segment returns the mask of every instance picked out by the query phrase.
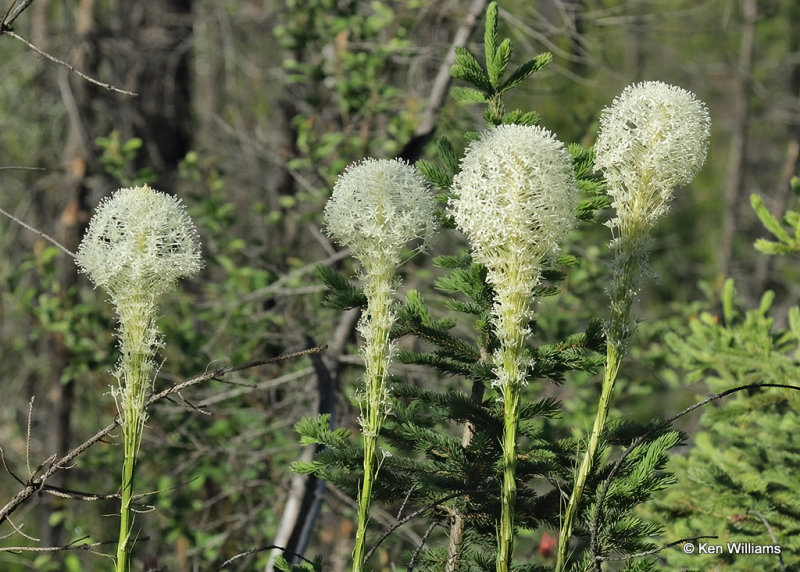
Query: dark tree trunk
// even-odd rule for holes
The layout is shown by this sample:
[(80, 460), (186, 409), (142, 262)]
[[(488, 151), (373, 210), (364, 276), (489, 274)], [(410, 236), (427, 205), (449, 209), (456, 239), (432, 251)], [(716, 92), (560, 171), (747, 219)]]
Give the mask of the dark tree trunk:
[(138, 158), (136, 167), (148, 167), (155, 170), (158, 187), (168, 192), (174, 189), (177, 182), (177, 166), (189, 150), (192, 142), (191, 67), (192, 27), (192, 0), (147, 0), (138, 2), (122, 1), (118, 2), (112, 36), (109, 41), (111, 51), (110, 58), (115, 77), (124, 87), (137, 93), (137, 97), (118, 101), (111, 114), (112, 128), (118, 129), (125, 138), (138, 137), (144, 142), (143, 151)]

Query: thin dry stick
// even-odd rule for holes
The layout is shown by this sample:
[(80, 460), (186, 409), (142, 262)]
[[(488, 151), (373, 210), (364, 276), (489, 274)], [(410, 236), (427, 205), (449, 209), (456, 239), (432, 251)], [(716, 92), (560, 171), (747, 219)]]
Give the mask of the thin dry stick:
[(249, 550), (235, 555), (221, 564), (218, 570), (223, 570), (226, 566), (235, 561), (242, 558), (255, 554), (269, 550), (278, 549), (283, 551), (283, 553), (296, 557), (314, 566), (314, 562), (300, 555), (287, 550), (283, 547), (274, 545), (267, 546)]
[(29, 225), (13, 215), (1, 208), (0, 209), (0, 214), (4, 215), (24, 228), (43, 238), (67, 254), (74, 259), (76, 255), (52, 237), (44, 233)]
[(17, 1), (15, 0), (8, 9), (3, 17), (2, 22), (0, 22), (0, 30), (9, 29), (17, 18), (34, 0), (25, 0), (15, 7)]
[(382, 542), (392, 534), (396, 530), (404, 524), (424, 513), (436, 507), (445, 502), (454, 498), (476, 492), (474, 489), (469, 491), (462, 491), (450, 494), (411, 513), (402, 519), (392, 525), (376, 540), (367, 553), (364, 559), (365, 562), (369, 560)]
[[(118, 416), (114, 421), (99, 431), (83, 443), (52, 463), (41, 475), (32, 477), (0, 511), (0, 524), (7, 520), (10, 515), (37, 492), (50, 492), (50, 487), (46, 483), (49, 478), (63, 469), (71, 466), (74, 460), (93, 445), (108, 436), (121, 424)], [(309, 354), (323, 351), (326, 346), (318, 346), (310, 349), (256, 361), (240, 366), (219, 369), (206, 373), (170, 387), (150, 397), (147, 401), (145, 407), (149, 406), (156, 402), (195, 384), (211, 380), (223, 381), (221, 378), (230, 373)]]
[[(96, 548), (104, 545), (115, 544), (115, 541), (82, 542), (91, 537), (85, 536), (62, 546), (40, 547), (23, 546), (11, 547), (0, 547), (0, 552), (31, 552), (42, 553), (63, 551), (72, 550), (86, 550), (98, 554), (104, 555), (91, 549)], [(143, 538), (140, 540), (145, 540), (148, 538)]]
[(596, 557), (597, 560), (602, 561), (620, 561), (633, 559), (655, 554), (673, 546), (702, 539), (716, 539), (720, 537), (714, 536), (703, 535), (694, 537), (684, 538), (650, 550), (619, 556), (612, 557), (610, 556), (606, 557), (600, 556)]
[(42, 50), (26, 39), (18, 35), (7, 27), (0, 30), (0, 34), (7, 35), (23, 43), (38, 54), (54, 63), (64, 67), (84, 80), (108, 90), (122, 94), (132, 96), (137, 96), (138, 94), (134, 92), (121, 89), (109, 83), (105, 83), (95, 79), (78, 70), (68, 63), (61, 60)]

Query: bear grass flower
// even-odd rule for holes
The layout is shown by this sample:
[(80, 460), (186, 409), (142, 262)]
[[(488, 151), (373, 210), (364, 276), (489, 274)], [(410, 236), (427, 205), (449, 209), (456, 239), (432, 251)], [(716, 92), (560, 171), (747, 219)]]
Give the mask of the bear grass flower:
[(697, 99), (694, 94), (681, 88), (655, 81), (629, 85), (601, 115), (599, 132), (595, 148), (595, 165), (604, 175), (608, 183), (608, 192), (617, 215), (606, 224), (624, 234), (648, 230), (667, 210), (675, 188), (689, 183), (701, 169), (707, 153), (710, 130), (710, 118), (705, 104)]
[(500, 346), (493, 356), (497, 386), (504, 403), (503, 465), (504, 469), (501, 515), (498, 537), (499, 548), (496, 564), (498, 571), (507, 571), (512, 563), (514, 534), (514, 505), (516, 498), (516, 442), (520, 411), (520, 398), (530, 360), (525, 345), (530, 332), (529, 323), (532, 318), (533, 291), (540, 281), (542, 260), (556, 249), (573, 225), (577, 191), (570, 152), (549, 130), (537, 126), (501, 125), (487, 132), (469, 145), (453, 183), (454, 198), (448, 204), (458, 228), (465, 233), (471, 245), (473, 259), (487, 267), (487, 279), (495, 291), (493, 321)]
[(631, 305), (646, 267), (646, 253), (652, 228), (667, 211), (675, 188), (689, 183), (701, 169), (706, 157), (710, 133), (710, 118), (706, 106), (689, 91), (660, 82), (651, 81), (628, 86), (601, 115), (599, 132), (595, 152), (595, 167), (605, 175), (615, 216), (606, 223), (613, 231), (611, 246), (615, 253), (608, 290), (612, 306), (612, 317), (607, 329), (608, 341), (623, 351), (634, 327), (630, 314)]
[(660, 82), (644, 82), (628, 86), (601, 115), (599, 132), (595, 149), (595, 167), (605, 175), (615, 215), (607, 224), (612, 231), (611, 247), (614, 253), (607, 290), (610, 301), (611, 316), (606, 326), (607, 357), (597, 414), (565, 514), (559, 537), (556, 572), (565, 571), (573, 525), (606, 421), (620, 364), (635, 326), (630, 314), (633, 301), (646, 268), (646, 253), (652, 228), (667, 211), (675, 188), (691, 182), (705, 161), (710, 135), (710, 118), (706, 106), (689, 91)]
[(366, 535), (373, 484), (377, 474), (377, 439), (383, 422), (388, 412), (389, 401), (385, 384), (394, 349), (388, 336), (396, 318), (393, 308), (393, 283), (397, 267), (402, 263), (402, 250), (409, 242), (416, 241), (418, 249), (423, 250), (436, 233), (435, 201), (422, 175), (413, 166), (398, 160), (367, 159), (362, 162), (350, 165), (338, 179), (324, 211), (326, 232), (343, 246), (350, 248), (363, 267), (362, 279), (368, 304), (358, 326), (364, 341), (361, 351), (365, 362), (365, 389), (361, 403), (361, 424), (364, 449), (363, 463), (364, 473), (359, 496), (358, 523), (353, 558), (353, 572), (363, 571)]
[(79, 267), (94, 283), (107, 291), (118, 315), (121, 358), (114, 372), (120, 386), (111, 390), (117, 401), (123, 437), (124, 453), (122, 472), (120, 524), (116, 563), (116, 571), (123, 572), (130, 569), (130, 561), (134, 469), (146, 418), (145, 407), (155, 369), (154, 355), (161, 342), (156, 324), (159, 298), (176, 286), (179, 279), (197, 274), (202, 267), (199, 239), (194, 225), (179, 199), (154, 190), (146, 186), (121, 189), (99, 204), (76, 254), (76, 261)]
[(99, 204), (91, 220), (86, 234), (77, 252), (77, 261), (80, 268), (96, 285), (107, 289), (113, 300), (137, 293), (158, 297), (172, 289), (180, 278), (196, 275), (202, 267), (199, 239), (195, 228), (180, 199), (154, 190), (146, 186), (122, 189)]

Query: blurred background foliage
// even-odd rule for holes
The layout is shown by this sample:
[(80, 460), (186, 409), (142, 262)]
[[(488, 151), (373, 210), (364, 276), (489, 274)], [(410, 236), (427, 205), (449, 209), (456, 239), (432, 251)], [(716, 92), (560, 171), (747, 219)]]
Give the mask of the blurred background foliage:
[[(200, 230), (206, 258), (206, 271), (163, 305), (161, 327), (167, 343), (157, 388), (223, 364), (240, 364), (344, 337), (343, 351), (332, 355), (339, 426), (354, 428), (356, 413), (346, 398), (359, 374), (353, 320), (319, 306), (323, 289), (311, 271), (318, 262), (352, 274), (347, 252), (337, 252), (320, 230), (320, 213), (336, 175), (348, 162), (365, 156), (431, 158), (432, 146), (415, 149), (427, 113), (435, 115), (437, 130), (463, 149), (463, 132), (483, 126), (479, 109), (449, 100), (432, 108), (429, 95), (456, 32), (482, 2), (402, 0), (226, 0), (34, 1), (13, 25), (18, 34), (97, 79), (139, 93), (133, 98), (99, 88), (42, 59), (11, 37), (0, 37), (0, 206), (74, 250), (96, 202), (118, 187), (145, 182), (183, 197)], [(721, 313), (724, 280), (734, 278), (742, 308), (754, 308), (767, 289), (775, 293), (764, 313), (783, 329), (800, 287), (795, 261), (757, 255), (751, 244), (764, 233), (747, 200), (756, 192), (773, 214), (785, 211), (800, 152), (800, 5), (794, 0), (508, 0), (501, 2), (501, 34), (514, 40), (513, 64), (550, 50), (555, 61), (508, 99), (508, 108), (535, 109), (562, 140), (592, 145), (600, 110), (630, 82), (657, 78), (693, 91), (710, 106), (714, 134), (706, 168), (690, 188), (677, 193), (672, 213), (659, 228), (651, 256), (653, 277), (639, 296), (640, 329), (618, 385), (617, 411), (640, 421), (675, 412), (717, 386), (705, 375), (685, 376), (701, 366), (674, 358), (687, 350), (673, 340), (696, 340), (698, 327)], [(191, 390), (185, 398), (214, 412), (208, 417), (165, 401), (152, 409), (139, 470), (142, 536), (135, 555), (140, 569), (205, 570), (240, 552), (274, 543), (293, 480), (288, 464), (304, 455), (292, 425), (317, 410), (318, 392), (314, 367), (306, 358), (242, 372), (237, 380), (258, 385), (256, 390), (213, 382)], [(0, 216), (0, 359), (5, 400), (0, 410), (0, 440), (7, 468), (25, 480), (41, 461), (76, 445), (112, 420), (116, 409), (107, 389), (116, 355), (112, 307), (79, 276), (70, 258), (6, 218)], [(538, 326), (546, 342), (583, 329), (591, 317), (605, 317), (606, 230), (603, 215), (575, 231), (564, 250), (579, 257), (557, 297), (541, 299)], [(64, 545), (82, 538), (107, 542), (116, 523), (114, 500), (80, 501), (37, 496), (3, 524), (3, 534), (22, 531), (2, 540), (3, 545)], [(352, 535), (352, 500), (329, 489), (307, 554), (323, 554), (331, 570), (346, 570)], [(94, 447), (50, 484), (75, 490), (114, 494), (119, 450), (114, 439)], [(540, 393), (564, 400), (564, 426), (584, 435), (600, 383), (596, 376), (574, 371), (562, 385), (547, 384)], [(53, 554), (0, 554), (3, 570), (101, 570), (110, 566), (104, 557), (78, 550)], [(401, 566), (424, 532), (411, 523), (400, 529), (372, 561), (383, 569)], [(438, 270), (419, 258), (405, 269), (403, 289), (416, 288), (433, 303), (443, 295), (431, 292)], [(520, 541), (520, 552), (549, 564), (547, 538), (539, 534)], [(232, 563), (229, 569), (265, 569), (269, 551)], [(10, 499), (20, 487), (9, 472), (1, 472), (0, 499)], [(445, 382), (399, 366), (420, 388)], [(433, 252), (454, 253), (462, 242), (448, 232)], [(692, 435), (700, 421), (693, 415), (679, 425)], [(713, 435), (697, 438), (697, 463)], [(376, 528), (393, 518), (388, 512), (375, 518)], [(480, 32), (470, 35), (469, 47), (481, 43)]]

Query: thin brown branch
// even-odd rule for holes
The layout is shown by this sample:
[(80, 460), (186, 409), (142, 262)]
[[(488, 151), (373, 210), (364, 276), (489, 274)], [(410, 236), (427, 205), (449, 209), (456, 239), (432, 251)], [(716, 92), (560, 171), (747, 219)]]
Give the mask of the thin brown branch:
[[(60, 471), (71, 466), (76, 458), (96, 443), (102, 440), (113, 432), (121, 424), (118, 416), (114, 421), (85, 441), (60, 458), (54, 459), (47, 469), (37, 476), (38, 470), (0, 511), (0, 524), (7, 520), (12, 513), (36, 493), (42, 491), (47, 492), (52, 488), (47, 485), (47, 480)], [(227, 374), (280, 361), (323, 351), (327, 346), (317, 346), (317, 347), (248, 363), (244, 365), (218, 369), (190, 379), (170, 387), (150, 397), (144, 407), (148, 407), (154, 403), (188, 387), (209, 380), (219, 380)]]
[(666, 549), (677, 545), (702, 539), (716, 539), (720, 537), (714, 536), (702, 535), (704, 536), (699, 536), (681, 539), (650, 550), (618, 556), (600, 556), (596, 557), (596, 560), (601, 561), (619, 561), (628, 560), (645, 556), (656, 554)]
[(64, 67), (76, 75), (88, 82), (103, 88), (107, 90), (130, 96), (137, 96), (138, 94), (134, 92), (121, 89), (109, 83), (105, 83), (91, 77), (75, 68), (70, 64), (42, 50), (26, 39), (20, 36), (8, 28), (0, 29), (0, 34), (8, 35), (21, 42), (41, 56), (55, 63)]
[(24, 0), (17, 5), (16, 0), (9, 6), (0, 23), (0, 30), (5, 30), (10, 28), (18, 17), (34, 0)]
[(315, 562), (311, 561), (300, 555), (287, 550), (283, 547), (275, 545), (270, 545), (249, 550), (235, 555), (222, 563), (218, 569), (218, 570), (222, 570), (231, 563), (242, 558), (255, 554), (275, 549), (281, 550), (285, 554), (299, 558), (315, 567)]
[(390, 536), (393, 532), (406, 523), (420, 515), (435, 508), (441, 504), (456, 497), (467, 495), (477, 491), (460, 491), (445, 496), (409, 514), (395, 523), (386, 530), (382, 534), (374, 543), (365, 556), (364, 561), (368, 561), (384, 540)]
[(40, 167), (18, 166), (0, 166), (0, 171), (11, 170), (16, 170), (37, 171), (46, 171), (47, 169)]
[(76, 255), (60, 243), (55, 239), (33, 227), (1, 208), (0, 209), (0, 213), (18, 224), (24, 228), (43, 238), (67, 254), (74, 259)]

